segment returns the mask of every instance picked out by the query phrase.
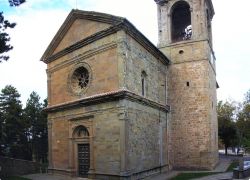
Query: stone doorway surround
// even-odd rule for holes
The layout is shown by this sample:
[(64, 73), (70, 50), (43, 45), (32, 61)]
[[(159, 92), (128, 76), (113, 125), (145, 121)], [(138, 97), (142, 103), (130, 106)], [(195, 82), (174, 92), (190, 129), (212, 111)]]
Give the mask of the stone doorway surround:
[(94, 172), (94, 165), (93, 138), (93, 131), (92, 120), (87, 119), (83, 117), (82, 118), (78, 118), (70, 119), (69, 122), (69, 168), (71, 172), (71, 176), (80, 176), (79, 170), (78, 155), (78, 145), (83, 144), (89, 144), (89, 153), (90, 151), (89, 160), (89, 169), (88, 174), (90, 174)]

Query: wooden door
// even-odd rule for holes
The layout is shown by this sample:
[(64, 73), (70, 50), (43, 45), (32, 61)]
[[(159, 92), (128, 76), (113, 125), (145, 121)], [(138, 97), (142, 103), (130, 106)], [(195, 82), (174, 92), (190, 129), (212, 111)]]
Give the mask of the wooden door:
[(90, 148), (89, 144), (78, 144), (78, 172), (80, 177), (87, 177), (90, 166)]

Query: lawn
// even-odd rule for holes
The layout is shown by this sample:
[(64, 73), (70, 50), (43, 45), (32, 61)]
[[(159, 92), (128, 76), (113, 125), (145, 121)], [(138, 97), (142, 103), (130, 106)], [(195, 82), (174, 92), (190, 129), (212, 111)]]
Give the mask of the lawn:
[(214, 172), (203, 172), (201, 173), (181, 173), (170, 180), (187, 180), (191, 179), (198, 178), (211, 175), (218, 174)]
[(229, 172), (233, 171), (233, 169), (239, 166), (239, 162), (237, 161), (233, 161), (227, 169), (227, 172)]

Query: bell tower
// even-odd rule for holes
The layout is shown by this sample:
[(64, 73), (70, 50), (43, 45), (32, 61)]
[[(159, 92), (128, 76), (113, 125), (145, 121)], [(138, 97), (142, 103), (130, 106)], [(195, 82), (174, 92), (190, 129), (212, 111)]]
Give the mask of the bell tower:
[(212, 28), (211, 23), (214, 13), (213, 5), (211, 0), (155, 0), (158, 10), (158, 35), (159, 39), (158, 46), (161, 51), (171, 60), (171, 64), (168, 69), (168, 95), (167, 99), (171, 109), (169, 125), (169, 149), (170, 165), (177, 169), (213, 169), (218, 161), (218, 130), (216, 106), (217, 102), (216, 91), (217, 86), (216, 76), (215, 58), (212, 41)]

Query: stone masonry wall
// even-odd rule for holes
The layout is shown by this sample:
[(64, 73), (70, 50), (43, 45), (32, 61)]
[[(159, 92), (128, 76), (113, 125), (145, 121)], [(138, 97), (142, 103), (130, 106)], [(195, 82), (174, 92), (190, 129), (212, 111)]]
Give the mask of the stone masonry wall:
[[(212, 169), (216, 164), (218, 160), (217, 149), (217, 130), (216, 107), (216, 86), (215, 73), (207, 57), (207, 45), (206, 41), (194, 42), (173, 45), (173, 46), (163, 49), (173, 60), (173, 64), (169, 68), (168, 73), (168, 102), (171, 107), (171, 113), (170, 130), (171, 140), (170, 144), (171, 158), (172, 165), (176, 168), (178, 168)], [(183, 54), (178, 52), (183, 49)]]
[(76, 159), (77, 158), (76, 151), (71, 141), (71, 134), (77, 126), (82, 125), (86, 127), (93, 127), (90, 131), (90, 142), (92, 151), (91, 160), (91, 173), (98, 175), (115, 175), (119, 176), (122, 172), (128, 175), (132, 175), (160, 167), (157, 172), (159, 172), (161, 168), (168, 168), (167, 143), (167, 113), (158, 109), (146, 106), (140, 103), (132, 102), (129, 100), (123, 100), (121, 101), (105, 103), (84, 107), (80, 107), (73, 110), (66, 110), (62, 112), (57, 112), (49, 114), (49, 120), (52, 124), (52, 134), (51, 141), (52, 157), (50, 167), (52, 169), (59, 170), (65, 174), (69, 171), (71, 175), (76, 175), (77, 170)]
[[(100, 102), (90, 105), (73, 107), (62, 109), (49, 113), (49, 155), (50, 169), (55, 172), (70, 175), (77, 176), (77, 144), (85, 141), (90, 143), (90, 150), (91, 154), (90, 163), (90, 174), (100, 178), (104, 175), (120, 176), (121, 175), (127, 176), (156, 168), (160, 168), (168, 166), (167, 140), (167, 115), (166, 111), (156, 109), (141, 103), (131, 102), (128, 100), (122, 100), (118, 101), (112, 101)], [(145, 91), (145, 99), (149, 99), (162, 105), (166, 105), (166, 65), (152, 55), (124, 31), (121, 31), (98, 40), (61, 57), (49, 63), (47, 72), (48, 80), (49, 107), (55, 108), (56, 105), (65, 105), (69, 102), (73, 102), (83, 98), (117, 91), (121, 89), (126, 89), (138, 95), (142, 95), (142, 88), (141, 75), (144, 70), (146, 74)], [(70, 89), (70, 76), (75, 69), (80, 64), (88, 65), (91, 78), (85, 92), (79, 95), (73, 93)], [(89, 139), (77, 140), (72, 136), (74, 129), (80, 125), (85, 126), (90, 133)], [(65, 38), (59, 46), (58, 50), (67, 47), (68, 43), (74, 42), (74, 37), (67, 37), (67, 33)], [(75, 32), (78, 25), (73, 24), (68, 33)], [(98, 23), (93, 23), (93, 34), (98, 27)]]
[[(189, 63), (174, 65), (169, 69), (169, 73), (173, 75), (169, 78), (169, 103), (171, 107), (171, 150), (174, 159), (173, 161), (176, 166), (203, 168), (209, 167), (208, 162), (210, 158), (208, 154), (213, 155), (211, 151), (211, 144), (213, 140), (211, 138), (211, 133), (214, 132), (211, 126), (212, 118), (210, 114), (212, 104), (208, 87), (208, 79), (206, 76), (206, 71), (205, 67), (208, 62), (204, 61), (193, 63)], [(190, 86), (186, 86), (188, 82)], [(177, 76), (173, 76), (177, 74)]]
[[(86, 46), (80, 49), (75, 52), (71, 53), (56, 60), (49, 64), (47, 72), (48, 76), (48, 84), (49, 104), (50, 106), (76, 100), (80, 98), (102, 93), (118, 90), (118, 66), (116, 50), (116, 45), (114, 42), (115, 35), (98, 41), (91, 45)], [(79, 96), (73, 93), (70, 88), (70, 76), (75, 69), (76, 65), (81, 64), (85, 64), (89, 67), (90, 71), (91, 79), (85, 92)], [(75, 55), (78, 54), (78, 56)]]
[(136, 173), (160, 167), (168, 166), (167, 151), (167, 113), (163, 111), (146, 106), (135, 102), (126, 101), (128, 108), (127, 110), (128, 114), (126, 124), (127, 122), (127, 135), (128, 133), (127, 140), (127, 161), (130, 172)]
[(104, 103), (85, 107), (80, 107), (70, 110), (66, 110), (61, 112), (49, 113), (49, 122), (52, 123), (52, 135), (51, 139), (52, 158), (50, 161), (50, 168), (66, 172), (72, 171), (73, 172), (77, 172), (77, 152), (75, 148), (74, 150), (74, 145), (71, 141), (72, 133), (75, 128), (80, 125), (87, 127), (90, 133), (90, 139), (89, 139), (92, 151), (91, 152), (91, 169), (94, 171), (91, 173), (102, 174), (119, 175), (121, 170), (121, 162), (120, 158), (121, 154), (121, 142), (120, 135), (122, 126), (121, 125), (120, 116), (124, 111), (122, 106), (121, 108), (117, 102), (112, 102), (108, 103)]
[(166, 104), (166, 66), (155, 57), (151, 54), (137, 42), (133, 39), (127, 35), (122, 35), (124, 36), (121, 43), (118, 47), (118, 53), (124, 62), (124, 84), (125, 88), (137, 94), (142, 95), (142, 84), (141, 80), (143, 70), (146, 74), (145, 91), (145, 97), (154, 101), (162, 104)]

